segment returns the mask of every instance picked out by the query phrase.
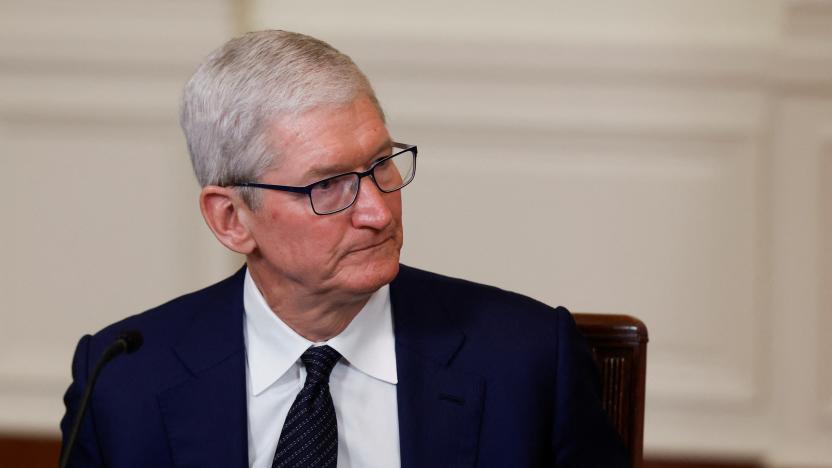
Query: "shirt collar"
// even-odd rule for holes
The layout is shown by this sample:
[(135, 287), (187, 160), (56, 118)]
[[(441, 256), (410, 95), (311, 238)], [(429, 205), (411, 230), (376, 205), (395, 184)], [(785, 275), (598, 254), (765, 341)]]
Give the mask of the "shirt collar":
[(339, 352), (347, 364), (372, 377), (393, 384), (397, 383), (395, 352), (395, 340), (393, 332), (389, 285), (385, 285), (373, 294), (359, 313), (341, 333), (324, 343), (314, 343), (301, 336), (282, 321), (270, 308), (249, 273), (246, 269), (244, 284), (245, 333), (247, 362), (253, 394), (258, 396), (290, 370), (307, 348), (314, 345), (327, 344)]
[(389, 285), (384, 285), (373, 294), (359, 313), (340, 334), (329, 340), (327, 344), (339, 351), (349, 364), (364, 373), (374, 378), (393, 384), (397, 384), (397, 376), (396, 359), (391, 307)]

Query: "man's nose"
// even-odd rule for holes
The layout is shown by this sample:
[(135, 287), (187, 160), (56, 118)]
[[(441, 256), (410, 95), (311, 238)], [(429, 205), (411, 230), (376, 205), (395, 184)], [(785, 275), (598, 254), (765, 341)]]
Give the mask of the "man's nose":
[(393, 216), (389, 206), (388, 205), (387, 194), (381, 191), (370, 177), (362, 179), (357, 198), (352, 209), (352, 220), (355, 227), (368, 227), (379, 230), (386, 228), (392, 220)]

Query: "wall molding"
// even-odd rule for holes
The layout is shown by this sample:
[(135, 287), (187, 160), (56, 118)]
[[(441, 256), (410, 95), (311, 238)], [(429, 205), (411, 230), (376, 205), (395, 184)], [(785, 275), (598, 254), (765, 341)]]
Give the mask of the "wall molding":
[[(832, 213), (832, 187), (827, 183), (821, 182), (819, 198), (820, 226), (821, 226), (819, 251), (821, 256), (820, 261), (819, 289), (822, 295), (820, 299), (820, 308), (818, 320), (820, 333), (818, 339), (818, 370), (821, 393), (818, 397), (818, 402), (821, 409), (821, 421), (827, 430), (832, 430), (832, 370), (828, 361), (820, 356), (828, 356), (832, 348), (832, 292), (828, 290), (828, 286), (832, 280)], [(832, 174), (832, 112), (827, 123), (820, 128), (820, 136), (818, 173), (822, 181), (828, 181)]]
[(384, 38), (384, 46), (379, 48), (379, 37), (340, 36), (336, 34), (329, 39), (351, 54), (375, 81), (388, 77), (407, 76), (414, 70), (421, 70), (418, 80), (492, 81), (509, 84), (567, 82), (594, 84), (634, 85), (659, 84), (664, 86), (745, 90), (758, 89), (832, 92), (832, 45), (823, 42), (818, 48), (787, 42), (772, 45), (700, 44), (589, 43), (514, 41), (481, 39), (469, 42), (447, 40), (437, 41), (407, 37)]
[(784, 28), (787, 34), (794, 37), (815, 39), (819, 40), (832, 38), (832, 3), (828, 0), (787, 0), (785, 6), (785, 15)]

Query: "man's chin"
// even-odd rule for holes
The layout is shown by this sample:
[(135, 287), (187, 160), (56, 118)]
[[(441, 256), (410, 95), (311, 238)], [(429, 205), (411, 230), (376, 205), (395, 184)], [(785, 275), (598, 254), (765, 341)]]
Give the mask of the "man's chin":
[(398, 257), (394, 260), (389, 260), (382, 262), (375, 262), (352, 269), (347, 274), (345, 281), (349, 284), (349, 288), (359, 294), (371, 294), (390, 282), (397, 276), (399, 269)]

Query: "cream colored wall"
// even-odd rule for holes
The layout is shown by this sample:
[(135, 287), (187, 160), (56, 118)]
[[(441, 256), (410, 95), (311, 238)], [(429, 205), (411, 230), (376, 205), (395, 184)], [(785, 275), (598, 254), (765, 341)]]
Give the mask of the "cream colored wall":
[(651, 327), (646, 444), (648, 454), (759, 456), (773, 467), (832, 466), (832, 371), (823, 359), (832, 349), (832, 297), (825, 286), (832, 277), (832, 200), (827, 182), (832, 172), (832, 8), (830, 0), (688, 0), (456, 2), (379, 2), (196, 1), (127, 3), (0, 0), (0, 167), (2, 196), (12, 201), (3, 222), (0, 309), (0, 429), (55, 433), (73, 344), (80, 335), (231, 272), (239, 260), (223, 253), (201, 224), (195, 204), (196, 190), (174, 115), (180, 86), (200, 58), (239, 27), (292, 29), (320, 36), (354, 57), (374, 83), (386, 109), (394, 137), (421, 147), (417, 181), (405, 190), (406, 263), (494, 284), (581, 311), (609, 311), (636, 314)]
[(371, 76), (388, 114), (394, 137), (421, 146), (417, 182), (406, 190), (406, 263), (491, 283), (581, 311), (610, 311), (636, 314), (650, 326), (646, 453), (762, 458), (770, 467), (832, 466), (832, 428), (829, 417), (832, 375), (824, 359), (830, 338), (830, 301), (823, 295), (830, 276), (829, 223), (832, 201), (822, 182), (829, 177), (832, 110), (832, 1), (700, 0), (449, 2), (434, 0), (404, 3), (365, 0), (333, 3), (252, 1), (249, 18), (254, 29), (270, 27), (303, 31), (324, 38), (351, 54)]
[(512, 42), (539, 41), (589, 41), (668, 42), (676, 44), (772, 42), (778, 40), (784, 2), (780, 0), (630, 0), (626, 2), (611, 0), (522, 0), (511, 2), (464, 0), (449, 2), (438, 0), (425, 0), (418, 2), (383, 2), (376, 0), (356, 0), (349, 2), (319, 2), (248, 0), (248, 23), (256, 26), (310, 30), (318, 34), (335, 33), (361, 37), (403, 37), (472, 42), (503, 40)]
[(230, 7), (222, 1), (195, 0), (127, 2), (100, 0), (0, 0), (0, 199), (5, 200), (0, 235), (0, 431), (55, 432), (64, 408), (60, 399), (68, 383), (71, 353), (80, 336), (225, 275), (231, 262), (203, 226), (196, 205), (198, 187), (192, 175), (178, 123), (177, 105), (182, 86), (202, 56), (231, 35)]

